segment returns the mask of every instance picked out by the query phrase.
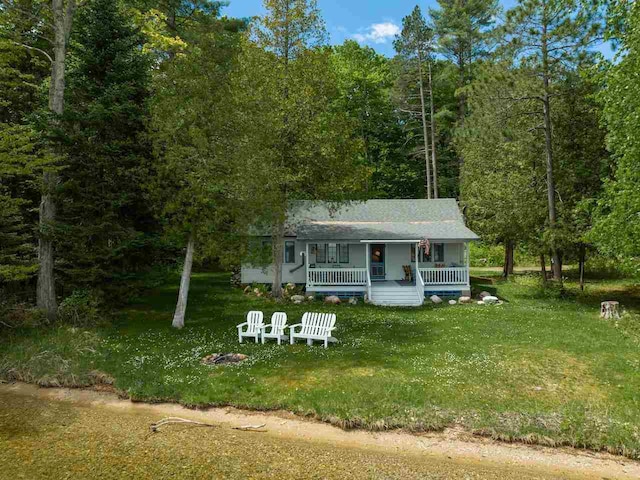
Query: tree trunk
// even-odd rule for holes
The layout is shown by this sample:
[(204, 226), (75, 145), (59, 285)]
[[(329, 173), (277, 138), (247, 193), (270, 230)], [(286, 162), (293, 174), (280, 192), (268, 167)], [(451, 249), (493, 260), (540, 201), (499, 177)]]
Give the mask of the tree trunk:
[(423, 81), (422, 58), (420, 51), (418, 50), (419, 79), (419, 83), (421, 106), (421, 116), (422, 120), (425, 154), (426, 176), (427, 196), (428, 200), (432, 198), (430, 164), (428, 138), (428, 129), (426, 119), (426, 112)]
[(435, 132), (436, 128), (435, 123), (435, 110), (433, 98), (432, 71), (430, 60), (428, 66), (428, 82), (430, 102), (430, 112), (431, 134), (432, 171), (433, 181), (433, 198), (437, 199), (439, 197), (438, 188), (437, 161), (436, 160), (436, 136)]
[(579, 261), (579, 277), (580, 287), (581, 291), (584, 291), (584, 276), (585, 272), (586, 252), (586, 247), (584, 244), (580, 244)]
[[(55, 320), (57, 312), (57, 303), (55, 289), (54, 264), (55, 260), (53, 240), (51, 233), (51, 226), (55, 220), (56, 210), (53, 194), (58, 182), (58, 174), (48, 171), (43, 173), (43, 182), (41, 200), (39, 210), (38, 251), (39, 267), (36, 292), (36, 301), (38, 308), (44, 310), (49, 320)], [(67, 47), (76, 8), (76, 0), (68, 0), (65, 9), (64, 0), (52, 0), (52, 7), (54, 23), (54, 52), (49, 93), (49, 108), (55, 115), (56, 123), (64, 111), (65, 71)]]
[(182, 329), (184, 326), (190, 283), (194, 250), (194, 239), (193, 234), (190, 234), (187, 245), (185, 257), (178, 298), (172, 324), (174, 328)]
[(544, 254), (541, 254), (540, 257), (541, 273), (542, 283), (546, 285), (547, 278), (545, 256)]
[[(550, 230), (551, 228), (552, 234), (556, 228), (557, 221), (555, 195), (555, 184), (553, 159), (552, 128), (550, 98), (549, 65), (547, 39), (546, 33), (547, 28), (546, 23), (543, 25), (542, 46), (542, 74), (544, 90), (544, 94), (542, 100), (543, 104), (545, 144), (548, 209)], [(554, 279), (562, 284), (562, 266), (561, 257), (556, 245), (556, 240), (552, 236), (552, 267)]]
[(274, 227), (272, 237), (272, 252), (274, 273), (272, 287), (272, 296), (275, 298), (281, 298), (282, 294), (282, 271), (284, 251), (285, 219), (279, 219), (277, 224)]
[(458, 58), (457, 59), (459, 73), (458, 86), (459, 90), (458, 101), (458, 128), (462, 128), (464, 126), (464, 122), (466, 113), (466, 97), (462, 90), (465, 86), (466, 82), (466, 75), (465, 68), (466, 70), (465, 57), (465, 50), (463, 46), (459, 45), (457, 54)]
[(504, 244), (505, 250), (505, 256), (503, 268), (503, 277), (506, 278), (513, 274), (514, 264), (514, 242), (510, 240), (506, 240)]

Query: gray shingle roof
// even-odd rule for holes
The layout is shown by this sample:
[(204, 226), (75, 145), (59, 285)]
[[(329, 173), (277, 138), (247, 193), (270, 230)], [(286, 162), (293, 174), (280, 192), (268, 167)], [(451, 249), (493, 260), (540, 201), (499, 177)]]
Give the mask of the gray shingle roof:
[(351, 202), (332, 210), (329, 205), (323, 202), (297, 202), (291, 207), (288, 234), (295, 235), (302, 240), (419, 240), (426, 238), (432, 240), (477, 240), (478, 236), (466, 227), (461, 213), (455, 199), (438, 199), (434, 200), (413, 199), (409, 200), (370, 200), (362, 202)]

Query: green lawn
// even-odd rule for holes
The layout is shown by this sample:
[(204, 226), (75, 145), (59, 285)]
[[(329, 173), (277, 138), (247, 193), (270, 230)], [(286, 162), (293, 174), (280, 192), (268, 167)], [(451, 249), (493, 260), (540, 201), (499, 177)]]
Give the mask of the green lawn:
[[(334, 307), (321, 304), (295, 306), (247, 296), (229, 286), (227, 274), (197, 274), (193, 280), (186, 329), (177, 332), (170, 327), (178, 279), (122, 311), (113, 325), (91, 330), (60, 327), (42, 330), (15, 331), (1, 338), (0, 378), (24, 380), (49, 385), (80, 385), (104, 381), (103, 374), (115, 379), (115, 387), (137, 400), (169, 400), (191, 405), (232, 405), (257, 409), (284, 409), (344, 426), (377, 429), (402, 427), (416, 431), (460, 425), (474, 432), (508, 440), (519, 440), (554, 445), (564, 444), (616, 452), (640, 458), (640, 289), (630, 281), (612, 280), (588, 284), (587, 294), (579, 294), (572, 283), (569, 296), (562, 299), (543, 294), (532, 277), (520, 276), (514, 281), (474, 285), (475, 290), (490, 289), (506, 300), (502, 306), (457, 305), (408, 309), (342, 305)], [(326, 350), (319, 346), (238, 344), (235, 327), (250, 309), (261, 309), (267, 314), (284, 309), (295, 324), (306, 309), (337, 312), (339, 344)], [(251, 358), (240, 366), (208, 367), (198, 363), (206, 354), (231, 351), (246, 353)], [(620, 322), (599, 320), (599, 302), (604, 299), (618, 299), (628, 311)]]

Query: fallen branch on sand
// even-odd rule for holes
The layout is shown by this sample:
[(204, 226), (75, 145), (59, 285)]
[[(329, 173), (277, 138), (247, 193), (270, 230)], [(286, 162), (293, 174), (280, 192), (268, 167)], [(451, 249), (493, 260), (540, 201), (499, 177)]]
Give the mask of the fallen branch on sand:
[(168, 417), (150, 425), (151, 432), (156, 432), (160, 427), (169, 424), (176, 424), (174, 423), (183, 424), (190, 424), (198, 426), (209, 427), (216, 427), (217, 425), (210, 424), (176, 417)]
[(262, 432), (266, 432), (267, 430), (263, 428), (267, 424), (262, 424), (258, 425), (247, 425), (235, 427), (232, 429), (245, 431)]

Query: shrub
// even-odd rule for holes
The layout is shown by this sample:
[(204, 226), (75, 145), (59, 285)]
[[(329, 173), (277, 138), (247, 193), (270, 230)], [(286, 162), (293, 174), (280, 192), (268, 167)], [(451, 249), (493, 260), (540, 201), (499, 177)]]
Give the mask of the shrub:
[(101, 296), (94, 291), (90, 290), (75, 290), (72, 294), (63, 300), (58, 309), (58, 321), (75, 326), (89, 326), (97, 324), (103, 317), (101, 312), (102, 300)]
[(44, 312), (26, 303), (17, 302), (13, 300), (3, 300), (0, 304), (0, 329), (26, 327), (37, 327), (46, 324), (47, 322)]

